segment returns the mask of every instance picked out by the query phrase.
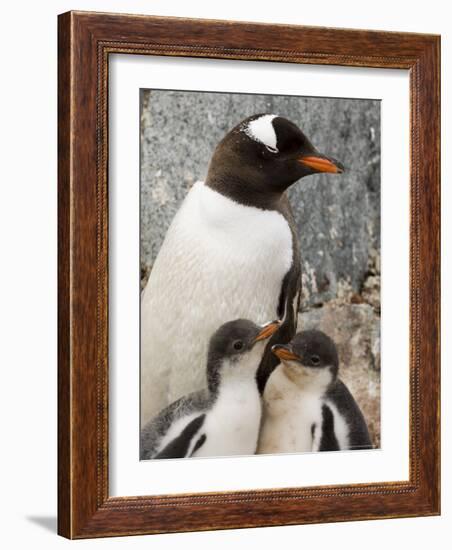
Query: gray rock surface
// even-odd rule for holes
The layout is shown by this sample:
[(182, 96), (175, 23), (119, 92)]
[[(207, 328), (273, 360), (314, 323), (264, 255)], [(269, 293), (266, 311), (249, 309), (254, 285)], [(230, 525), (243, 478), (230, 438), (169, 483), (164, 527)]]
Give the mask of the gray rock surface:
[(289, 194), (298, 225), (303, 265), (304, 307), (325, 302), (338, 296), (345, 288), (359, 294), (365, 281), (370, 257), (378, 252), (380, 245), (380, 102), (376, 100), (317, 98), (239, 94), (142, 90), (141, 97), (142, 140), (141, 147), (141, 256), (143, 276), (147, 275), (157, 254), (170, 222), (191, 185), (197, 180), (204, 179), (212, 152), (220, 139), (234, 126), (244, 118), (255, 113), (268, 112), (281, 115), (297, 123), (319, 150), (340, 160), (347, 169), (345, 174), (337, 176), (319, 174), (302, 179), (290, 189)]

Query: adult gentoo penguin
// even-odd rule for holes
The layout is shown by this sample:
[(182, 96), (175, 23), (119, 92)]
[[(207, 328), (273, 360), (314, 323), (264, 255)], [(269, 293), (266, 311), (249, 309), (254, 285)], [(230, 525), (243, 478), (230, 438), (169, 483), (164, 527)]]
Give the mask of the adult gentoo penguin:
[(271, 349), (281, 362), (268, 379), (264, 394), (265, 415), (258, 448), (258, 453), (272, 453), (345, 450), (350, 449), (370, 449), (372, 446), (366, 422), (360, 409), (347, 387), (338, 377), (338, 356), (335, 344), (326, 334), (316, 329), (298, 333), (288, 345), (276, 345)]
[(181, 398), (167, 407), (141, 430), (140, 459), (159, 458), (179, 458), (195, 456), (222, 456), (242, 454), (255, 454), (261, 417), (261, 397), (257, 386), (256, 373), (264, 352), (267, 341), (280, 326), (279, 320), (260, 327), (249, 320), (238, 319), (225, 324), (218, 329), (210, 340), (207, 362), (207, 388)]
[[(341, 173), (342, 167), (338, 162), (319, 153), (295, 124), (281, 117), (266, 114), (253, 116), (241, 122), (223, 138), (213, 154), (205, 182), (198, 182), (192, 187), (172, 222), (154, 264), (142, 298), (141, 321), (141, 413), (143, 424), (169, 403), (187, 393), (201, 389), (204, 384), (204, 360), (210, 335), (225, 322), (238, 318), (247, 318), (259, 323), (275, 317), (285, 318), (275, 342), (288, 342), (295, 333), (301, 285), (299, 247), (292, 214), (285, 190), (300, 178), (319, 172)], [(260, 390), (277, 361), (268, 347), (258, 374)]]

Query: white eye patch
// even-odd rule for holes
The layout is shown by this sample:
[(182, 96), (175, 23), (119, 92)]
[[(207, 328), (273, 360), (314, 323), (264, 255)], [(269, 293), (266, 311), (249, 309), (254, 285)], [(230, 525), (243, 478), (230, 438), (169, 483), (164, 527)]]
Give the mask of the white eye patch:
[(267, 114), (249, 122), (241, 130), (252, 139), (266, 146), (269, 151), (274, 153), (278, 153), (277, 142), (277, 136), (272, 121), (278, 115)]

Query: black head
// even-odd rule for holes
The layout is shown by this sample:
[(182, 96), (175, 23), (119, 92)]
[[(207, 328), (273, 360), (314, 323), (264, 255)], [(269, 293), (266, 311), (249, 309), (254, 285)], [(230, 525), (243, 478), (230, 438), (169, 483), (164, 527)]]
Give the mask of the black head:
[(323, 369), (329, 369), (334, 380), (337, 377), (339, 364), (337, 349), (333, 340), (324, 333), (318, 330), (308, 330), (297, 333), (288, 345), (276, 345), (272, 347), (272, 352), (284, 363), (294, 366), (298, 365), (313, 373), (318, 372)]
[(224, 324), (212, 335), (209, 344), (207, 367), (207, 378), (209, 390), (214, 393), (223, 379), (234, 377), (242, 378), (247, 377), (254, 378), (268, 340), (280, 326), (280, 321), (275, 321), (262, 325), (258, 325), (248, 320), (238, 319)]
[(286, 189), (302, 177), (320, 172), (341, 173), (344, 167), (337, 161), (318, 152), (301, 130), (292, 122), (284, 118), (268, 114), (259, 114), (245, 119), (227, 134), (216, 148), (210, 164), (206, 184), (220, 192), (242, 203), (254, 206), (267, 207), (277, 200)]

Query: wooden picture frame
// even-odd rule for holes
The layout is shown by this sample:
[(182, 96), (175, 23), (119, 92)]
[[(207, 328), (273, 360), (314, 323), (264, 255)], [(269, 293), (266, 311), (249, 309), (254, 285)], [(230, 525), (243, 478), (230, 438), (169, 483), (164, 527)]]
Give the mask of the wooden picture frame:
[[(440, 510), (440, 361), (439, 357), (440, 275), (440, 37), (431, 35), (322, 28), (81, 12), (69, 12), (59, 16), (58, 109), (58, 207), (59, 211), (58, 274), (59, 302), (58, 329), (58, 532), (65, 537), (77, 538), (344, 521), (383, 518), (437, 515)], [(410, 73), (411, 140), (410, 225), (410, 473), (408, 481), (199, 494), (164, 495), (148, 497), (109, 497), (108, 484), (108, 96), (109, 54), (122, 54), (196, 57), (405, 69)]]

